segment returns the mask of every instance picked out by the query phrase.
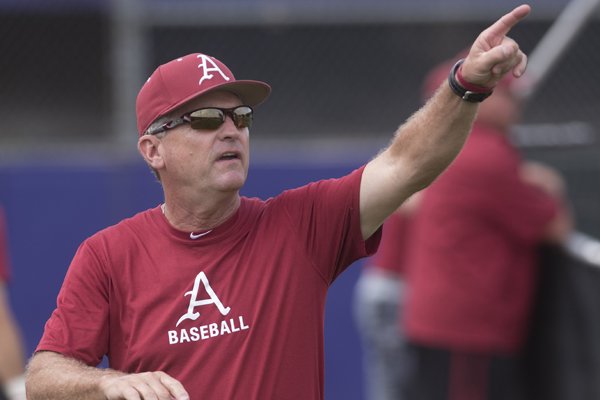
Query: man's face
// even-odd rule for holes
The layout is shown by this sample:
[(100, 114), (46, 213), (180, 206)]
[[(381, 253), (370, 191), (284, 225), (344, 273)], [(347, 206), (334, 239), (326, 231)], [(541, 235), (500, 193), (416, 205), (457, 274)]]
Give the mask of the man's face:
[[(214, 130), (193, 130), (189, 124), (181, 125), (169, 131), (161, 140), (161, 144), (164, 167), (160, 172), (162, 181), (167, 187), (188, 192), (201, 194), (213, 192), (238, 192), (245, 182), (248, 173), (249, 157), (249, 128), (237, 128), (230, 117), (226, 117), (225, 122), (218, 128)], [(177, 118), (188, 112), (207, 107), (229, 108), (242, 105), (241, 100), (233, 94), (228, 92), (214, 92), (202, 96), (183, 106), (171, 115)]]

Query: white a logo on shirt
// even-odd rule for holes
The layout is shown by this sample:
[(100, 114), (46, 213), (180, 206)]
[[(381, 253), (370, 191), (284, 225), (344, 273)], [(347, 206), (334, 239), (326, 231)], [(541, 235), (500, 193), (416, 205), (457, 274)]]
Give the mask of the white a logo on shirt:
[[(183, 321), (187, 319), (190, 319), (194, 321), (200, 316), (200, 312), (194, 312), (195, 308), (204, 305), (215, 304), (222, 315), (227, 315), (231, 309), (230, 307), (224, 307), (222, 303), (210, 285), (208, 280), (204, 272), (200, 272), (195, 279), (193, 289), (185, 293), (184, 296), (190, 296), (190, 301), (187, 313), (181, 316), (177, 322), (176, 327)], [(198, 292), (201, 282), (203, 285), (205, 290), (209, 297), (208, 299), (198, 299)]]
[(215, 76), (210, 72), (216, 72), (220, 74), (224, 80), (229, 81), (230, 79), (218, 66), (211, 58), (202, 54), (200, 54), (196, 57), (202, 60), (201, 61), (197, 68), (201, 69), (203, 74), (199, 81), (199, 85), (202, 85), (202, 82), (207, 79), (211, 79)]

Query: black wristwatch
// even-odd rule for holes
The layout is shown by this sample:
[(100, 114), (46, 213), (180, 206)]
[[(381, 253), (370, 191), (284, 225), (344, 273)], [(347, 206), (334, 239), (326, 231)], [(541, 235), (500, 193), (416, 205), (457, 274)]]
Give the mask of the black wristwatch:
[(457, 61), (451, 70), (448, 79), (449, 85), (453, 92), (458, 95), (461, 99), (465, 101), (474, 103), (481, 102), (491, 95), (494, 91), (491, 89), (485, 92), (473, 91), (469, 90), (462, 86), (457, 79), (456, 76), (458, 70), (464, 61), (464, 59), (460, 59), (462, 60)]

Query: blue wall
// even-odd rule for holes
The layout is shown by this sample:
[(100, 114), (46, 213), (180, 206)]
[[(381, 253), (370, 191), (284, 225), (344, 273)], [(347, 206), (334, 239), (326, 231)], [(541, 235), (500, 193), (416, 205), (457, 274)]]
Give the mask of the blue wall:
[[(45, 160), (32, 157), (0, 165), (0, 202), (5, 208), (7, 215), (13, 277), (10, 287), (11, 301), (25, 338), (28, 356), (32, 353), (43, 331), (44, 324), (55, 306), (55, 300), (70, 260), (81, 241), (98, 230), (142, 210), (155, 206), (162, 201), (162, 193), (159, 185), (140, 159), (108, 160), (97, 155), (79, 155), (76, 160), (67, 161)], [(362, 399), (360, 345), (351, 313), (351, 295), (361, 266), (357, 265), (348, 270), (333, 286), (329, 293), (325, 333), (326, 349), (326, 399)], [(264, 198), (275, 195), (285, 189), (298, 186), (317, 179), (340, 176), (357, 167), (358, 163), (326, 164), (259, 164), (251, 166), (249, 179), (242, 194)]]

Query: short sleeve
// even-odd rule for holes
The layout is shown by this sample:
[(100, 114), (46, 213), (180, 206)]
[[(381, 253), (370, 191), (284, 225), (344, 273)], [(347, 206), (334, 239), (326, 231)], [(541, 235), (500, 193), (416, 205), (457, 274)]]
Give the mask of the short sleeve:
[(301, 242), (313, 263), (329, 284), (353, 262), (360, 258), (373, 254), (377, 249), (379, 243), (381, 231), (379, 230), (367, 240), (363, 240), (361, 231), (359, 196), (363, 167), (341, 178), (318, 181), (297, 189), (284, 192), (276, 200), (285, 210), (297, 240)]
[(101, 263), (88, 242), (84, 242), (79, 248), (70, 265), (57, 299), (57, 306), (46, 324), (43, 336), (35, 351), (47, 350), (56, 352), (79, 360), (94, 367), (100, 363), (108, 348), (108, 313), (109, 309), (108, 298), (108, 278)]

